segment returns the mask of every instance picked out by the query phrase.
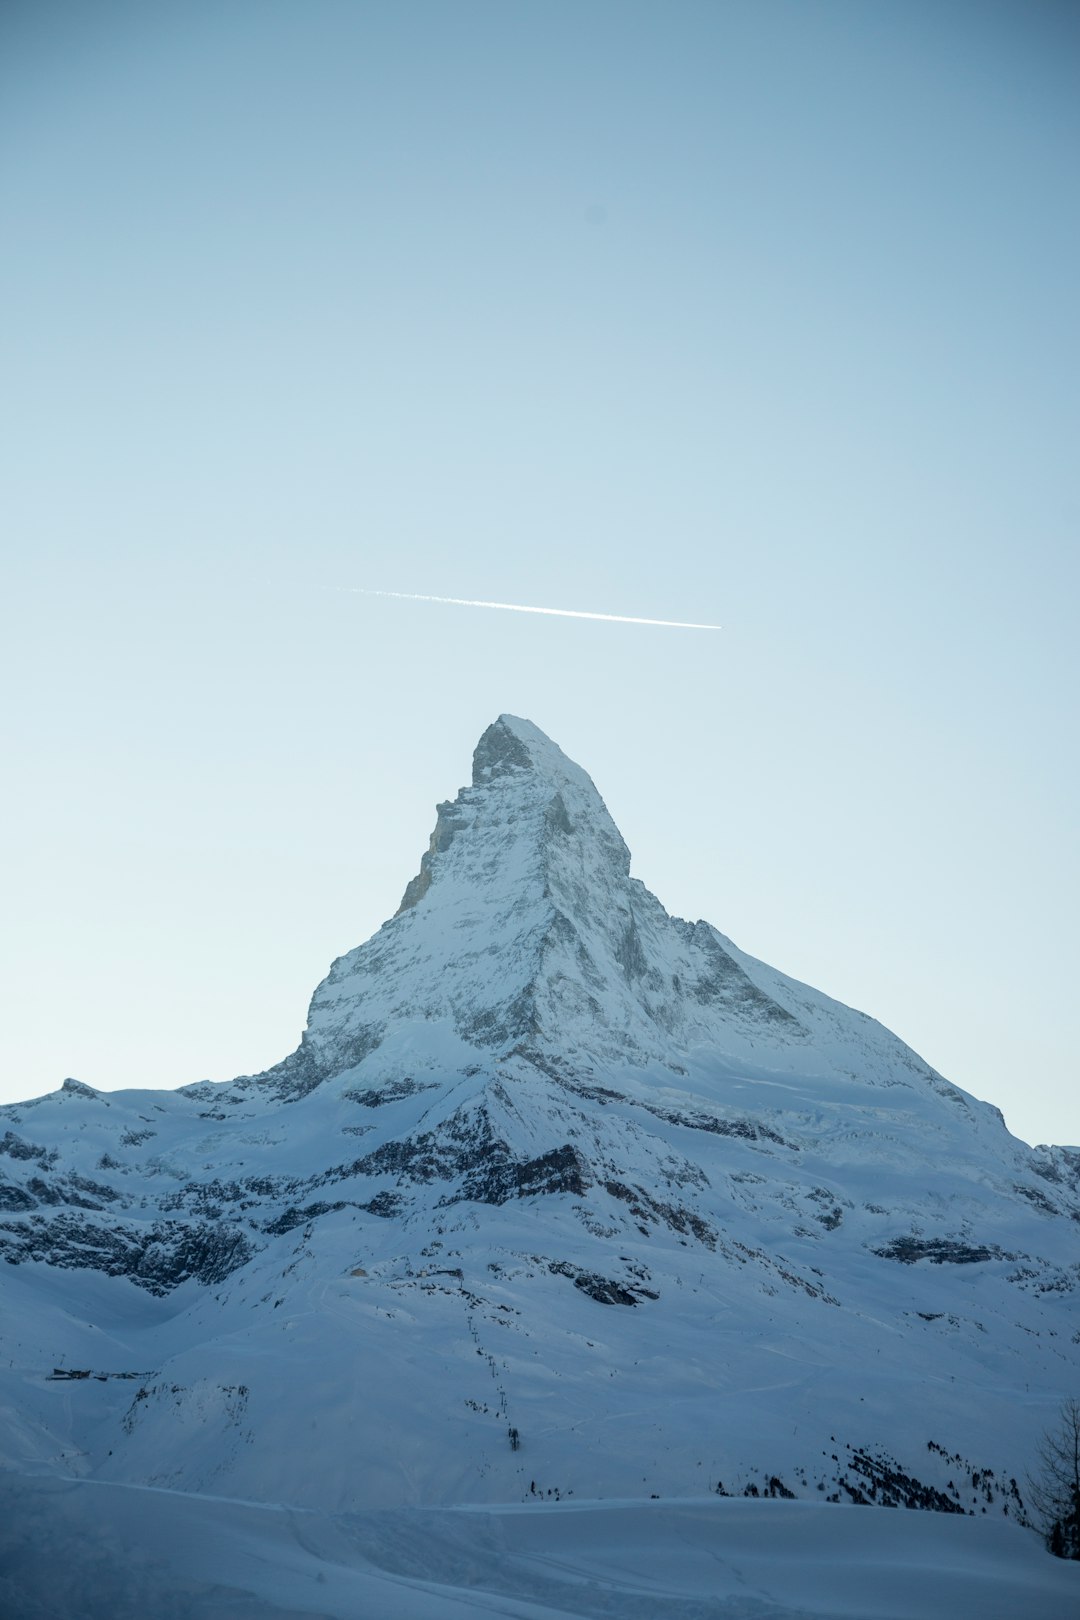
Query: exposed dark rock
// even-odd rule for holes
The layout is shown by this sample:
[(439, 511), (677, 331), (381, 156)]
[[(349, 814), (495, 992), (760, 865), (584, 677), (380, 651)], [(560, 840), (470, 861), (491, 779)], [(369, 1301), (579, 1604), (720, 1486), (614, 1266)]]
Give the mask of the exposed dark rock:
[(357, 1199), (336, 1199), (326, 1203), (324, 1199), (316, 1199), (312, 1204), (292, 1205), (261, 1229), (278, 1239), (296, 1226), (307, 1226), (309, 1221), (318, 1220), (321, 1215), (333, 1215), (339, 1210), (363, 1210), (370, 1215), (378, 1215), (384, 1220), (388, 1220), (402, 1211), (406, 1201), (396, 1192), (376, 1192), (376, 1196), (363, 1204)]
[(395, 916), (399, 916), (416, 906), (429, 889), (433, 874), (433, 864), (437, 855), (449, 848), (454, 838), (466, 823), (460, 803), (447, 801), (437, 805), (437, 820), (427, 849), (422, 856), (419, 872), (407, 885), (401, 902)]
[(826, 1187), (814, 1187), (807, 1196), (810, 1200), (818, 1206), (818, 1213), (815, 1217), (826, 1230), (835, 1230), (843, 1223), (843, 1209), (833, 1193)]
[(327, 1050), (317, 1050), (305, 1030), (298, 1048), (280, 1063), (256, 1076), (243, 1077), (232, 1085), (249, 1082), (278, 1100), (286, 1103), (297, 1102), (306, 1096), (326, 1079), (358, 1065), (380, 1045), (383, 1034), (382, 1026), (368, 1025), (353, 1030)]
[(443, 1150), (434, 1133), (426, 1132), (418, 1136), (389, 1142), (347, 1166), (341, 1166), (319, 1178), (323, 1181), (348, 1179), (357, 1175), (375, 1176), (391, 1175), (415, 1182), (428, 1182), (434, 1179), (452, 1179), (459, 1167), (459, 1155)]
[(484, 731), (474, 751), (472, 767), (472, 781), (474, 786), (480, 786), (519, 770), (532, 770), (533, 762), (525, 743), (499, 718)]
[(704, 1219), (692, 1211), (657, 1200), (639, 1186), (631, 1187), (615, 1180), (608, 1180), (603, 1184), (609, 1195), (627, 1204), (632, 1215), (640, 1222), (652, 1221), (663, 1224), (682, 1235), (691, 1235), (711, 1249), (716, 1247), (717, 1233)]
[(548, 828), (568, 836), (573, 834), (574, 828), (561, 793), (556, 792), (549, 803), (545, 812), (545, 821)]
[(62, 1191), (39, 1176), (31, 1177), (27, 1184), (27, 1189), (39, 1203), (51, 1206), (58, 1206), (66, 1201)]
[(90, 1100), (106, 1101), (93, 1088), (71, 1077), (64, 1080), (60, 1089), (65, 1093), (72, 1094)]
[[(106, 1204), (120, 1199), (120, 1195), (115, 1188), (72, 1172), (66, 1179), (68, 1187), (94, 1198), (99, 1199)], [(78, 1202), (72, 1198), (71, 1202)]]
[(165, 1294), (189, 1279), (208, 1285), (220, 1282), (251, 1259), (254, 1251), (249, 1241), (238, 1229), (220, 1225), (200, 1224), (196, 1226), (184, 1226), (170, 1221), (155, 1224), (149, 1243), (143, 1248), (132, 1280), (158, 1294)]
[(530, 984), (523, 991), (502, 1007), (482, 1010), (461, 1024), (461, 1032), (465, 1039), (484, 1047), (504, 1047), (511, 1039), (528, 1044), (541, 1032), (535, 1002), (535, 987)]
[(381, 1218), (388, 1219), (392, 1218), (399, 1214), (404, 1206), (404, 1201), (400, 1195), (386, 1191), (377, 1194), (368, 1202), (358, 1205), (357, 1207)]
[[(792, 1270), (790, 1264), (781, 1256), (768, 1253), (760, 1247), (751, 1247), (739, 1241), (721, 1244), (721, 1250), (740, 1264), (755, 1263), (768, 1272), (778, 1277), (790, 1287), (798, 1290), (817, 1300), (835, 1307), (839, 1305), (839, 1300), (817, 1283), (812, 1283)], [(817, 1277), (822, 1274), (816, 1268), (810, 1268)]]
[(698, 1112), (690, 1113), (642, 1102), (642, 1107), (655, 1116), (669, 1123), (713, 1134), (755, 1142), (762, 1140), (799, 1152), (799, 1146), (759, 1121), (742, 1118), (725, 1118)]
[(920, 1239), (912, 1237), (902, 1237), (872, 1251), (875, 1255), (909, 1264), (925, 1259), (935, 1264), (971, 1264), (994, 1260), (1016, 1260), (1021, 1257), (1013, 1253), (1006, 1253), (996, 1246), (973, 1245), (953, 1239)]
[(402, 1100), (421, 1092), (438, 1089), (437, 1085), (433, 1082), (422, 1083), (410, 1078), (405, 1078), (401, 1080), (389, 1082), (383, 1086), (362, 1091), (348, 1090), (342, 1093), (344, 1097), (366, 1107), (375, 1108)]
[(205, 1183), (189, 1182), (182, 1188), (163, 1197), (159, 1205), (163, 1211), (186, 1209), (212, 1219), (218, 1218), (222, 1206), (231, 1203), (241, 1203), (250, 1204), (251, 1200), (245, 1198), (245, 1188), (235, 1181), (225, 1182), (215, 1179)]
[(603, 1106), (615, 1102), (631, 1103), (625, 1094), (603, 1086), (575, 1081), (552, 1071), (549, 1066), (538, 1064), (562, 1087), (585, 1100), (594, 1101)]
[(612, 1305), (636, 1306), (637, 1302), (635, 1295), (618, 1283), (595, 1273), (581, 1272), (574, 1279), (575, 1286), (597, 1302)]
[(465, 1199), (495, 1205), (506, 1203), (510, 1198), (559, 1193), (584, 1194), (587, 1184), (587, 1169), (581, 1156), (569, 1143), (531, 1159), (520, 1162), (508, 1156), (492, 1158), (466, 1175), (455, 1198), (443, 1202), (455, 1202)]
[(284, 1235), (298, 1226), (303, 1225), (325, 1214), (335, 1212), (347, 1207), (361, 1207), (346, 1201), (315, 1202), (302, 1208), (290, 1207), (273, 1221), (265, 1225), (264, 1230), (271, 1235)]
[(56, 1161), (57, 1155), (55, 1150), (50, 1151), (39, 1145), (27, 1142), (20, 1138), (13, 1132), (8, 1130), (0, 1142), (0, 1155), (7, 1155), (16, 1160), (35, 1161), (44, 1167)]
[(23, 1223), (0, 1222), (0, 1254), (12, 1265), (33, 1259), (63, 1269), (87, 1268), (127, 1279), (155, 1294), (164, 1295), (191, 1278), (207, 1284), (219, 1282), (250, 1259), (254, 1251), (245, 1236), (235, 1228), (205, 1224), (190, 1227), (173, 1221), (158, 1221), (149, 1231), (117, 1224), (102, 1226), (65, 1212), (48, 1221), (38, 1215)]
[(74, 1173), (53, 1181), (47, 1181), (39, 1176), (30, 1177), (26, 1189), (38, 1203), (54, 1207), (64, 1205), (87, 1210), (100, 1210), (106, 1205), (117, 1200), (119, 1195), (114, 1188)]
[(0, 1183), (0, 1209), (19, 1211), (37, 1207), (36, 1199), (23, 1188), (5, 1181)]
[(648, 973), (648, 963), (632, 913), (621, 938), (616, 942), (614, 954), (623, 970), (628, 982), (643, 978)]
[(306, 1184), (294, 1178), (282, 1177), (256, 1176), (246, 1178), (242, 1184), (244, 1189), (257, 1197), (267, 1199), (277, 1199), (292, 1196)]
[(636, 1306), (640, 1296), (655, 1299), (659, 1297), (655, 1292), (639, 1286), (632, 1288), (596, 1273), (583, 1270), (566, 1261), (548, 1261), (548, 1268), (553, 1274), (565, 1276), (572, 1280), (577, 1288), (599, 1303), (613, 1305)]
[(706, 959), (706, 968), (696, 982), (683, 987), (698, 1002), (705, 1005), (719, 1003), (735, 1012), (746, 1012), (771, 1024), (784, 1026), (791, 1034), (800, 1029), (799, 1021), (788, 1011), (758, 988), (730, 954), (723, 948), (710, 925), (700, 922), (685, 925), (693, 941)]
[(1055, 1217), (1060, 1213), (1058, 1207), (1044, 1194), (1038, 1189), (1022, 1183), (1014, 1183), (1014, 1191), (1042, 1212)]
[(588, 1185), (584, 1160), (568, 1143), (530, 1159), (515, 1158), (507, 1143), (494, 1133), (487, 1110), (482, 1107), (453, 1114), (438, 1130), (390, 1141), (348, 1165), (337, 1166), (316, 1179), (313, 1186), (363, 1176), (394, 1176), (400, 1181), (419, 1183), (460, 1180), (459, 1186), (441, 1202), (448, 1204), (467, 1200), (498, 1205), (515, 1197), (564, 1192), (582, 1194)]

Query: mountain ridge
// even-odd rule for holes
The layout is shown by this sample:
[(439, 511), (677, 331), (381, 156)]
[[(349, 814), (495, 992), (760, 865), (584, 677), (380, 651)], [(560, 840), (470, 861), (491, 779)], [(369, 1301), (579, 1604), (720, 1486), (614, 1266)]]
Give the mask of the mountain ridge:
[[(438, 807), (435, 832), (394, 918), (334, 964), (315, 992), (301, 1045), (262, 1074), (159, 1091), (100, 1092), (72, 1080), (47, 1097), (0, 1109), (0, 1233), (10, 1396), (0, 1430), (4, 1453), (45, 1472), (72, 1466), (87, 1477), (319, 1506), (531, 1500), (537, 1490), (603, 1496), (753, 1488), (961, 1507), (957, 1470), (998, 1482), (975, 1506), (1023, 1514), (1015, 1488), (1031, 1451), (1031, 1414), (1067, 1394), (1079, 1368), (1080, 1149), (1030, 1149), (1010, 1136), (998, 1111), (951, 1085), (884, 1026), (743, 953), (710, 924), (673, 918), (631, 873), (629, 852), (590, 778), (529, 722), (502, 715), (479, 739), (470, 786)], [(64, 1365), (95, 1373), (61, 1417), (49, 1371)]]

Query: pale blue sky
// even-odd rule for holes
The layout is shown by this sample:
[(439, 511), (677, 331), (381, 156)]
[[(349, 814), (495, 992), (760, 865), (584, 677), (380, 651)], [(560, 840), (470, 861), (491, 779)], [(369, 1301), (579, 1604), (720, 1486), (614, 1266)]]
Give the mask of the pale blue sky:
[[(957, 1083), (998, 1105), (1025, 1139), (1080, 1142), (1075, 1034), (1078, 321), (1080, 11), (1068, 4), (924, 3), (409, 3), (58, 4), (7, 4), (0, 19), (0, 140), (6, 760), (1, 1093), (11, 1099), (50, 1089), (69, 1073), (101, 1087), (227, 1077), (275, 1061), (295, 1044), (314, 982), (394, 910), (444, 798), (465, 781), (476, 736), (502, 710), (528, 715), (591, 772), (634, 853), (634, 870), (674, 912), (711, 920), (741, 946), (880, 1018)], [(348, 594), (345, 585), (722, 623), (714, 635), (491, 613)]]

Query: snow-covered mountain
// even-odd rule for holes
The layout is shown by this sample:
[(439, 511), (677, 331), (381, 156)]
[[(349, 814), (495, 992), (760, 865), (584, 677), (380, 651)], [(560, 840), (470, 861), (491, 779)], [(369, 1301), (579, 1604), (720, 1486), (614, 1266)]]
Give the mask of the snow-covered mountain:
[(174, 1091), (99, 1092), (69, 1079), (57, 1093), (0, 1111), (0, 1454), (8, 1468), (338, 1511), (377, 1507), (743, 1493), (886, 1502), (1017, 1518), (1034, 1438), (1080, 1381), (1080, 1149), (1028, 1148), (1009, 1134), (999, 1113), (950, 1084), (879, 1023), (747, 956), (708, 923), (674, 919), (629, 871), (629, 852), (589, 777), (529, 722), (504, 715), (479, 739), (470, 786), (439, 807), (435, 833), (394, 919), (334, 965), (315, 992), (300, 1047), (267, 1073)]

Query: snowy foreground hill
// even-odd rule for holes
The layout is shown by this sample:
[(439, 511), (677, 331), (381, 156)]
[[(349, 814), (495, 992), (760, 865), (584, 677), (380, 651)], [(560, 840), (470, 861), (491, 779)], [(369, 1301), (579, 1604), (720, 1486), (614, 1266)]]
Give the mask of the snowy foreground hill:
[(743, 954), (711, 925), (674, 919), (629, 872), (629, 855), (591, 780), (529, 722), (503, 715), (479, 740), (471, 785), (446, 805), (398, 913), (317, 987), (299, 1049), (267, 1073), (176, 1091), (99, 1092), (72, 1080), (52, 1095), (0, 1111), (0, 1613), (21, 1620), (74, 1616), (643, 1616), (1067, 1616), (1080, 1614), (1080, 1568), (1050, 1559), (1026, 1524), (1025, 1477), (1037, 1438), (1080, 1385), (1080, 1149), (1025, 1147), (994, 1110), (952, 1086), (881, 1025)]

